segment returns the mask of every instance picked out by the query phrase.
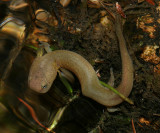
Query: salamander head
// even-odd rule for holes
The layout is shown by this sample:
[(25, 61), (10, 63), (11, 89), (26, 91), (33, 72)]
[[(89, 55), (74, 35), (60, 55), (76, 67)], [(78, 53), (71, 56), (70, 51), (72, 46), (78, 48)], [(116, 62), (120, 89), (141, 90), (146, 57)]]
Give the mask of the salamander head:
[(51, 85), (52, 84), (50, 84), (46, 81), (43, 73), (41, 72), (43, 71), (37, 71), (39, 72), (34, 71), (34, 74), (33, 72), (31, 73), (30, 74), (28, 79), (28, 83), (30, 88), (31, 89), (39, 93), (45, 93), (50, 89)]
[(41, 58), (42, 57), (39, 57), (35, 59), (30, 69), (28, 80), (28, 84), (30, 88), (31, 89), (39, 93), (46, 93), (50, 88), (53, 82), (56, 77), (57, 71), (54, 71), (53, 69), (53, 65), (49, 64), (46, 64), (44, 59), (43, 61)]

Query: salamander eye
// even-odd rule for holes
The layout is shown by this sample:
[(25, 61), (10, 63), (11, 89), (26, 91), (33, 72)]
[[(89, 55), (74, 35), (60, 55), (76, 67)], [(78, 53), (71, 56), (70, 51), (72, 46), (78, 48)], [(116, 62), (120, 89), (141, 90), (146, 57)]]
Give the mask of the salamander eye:
[(41, 86), (42, 89), (46, 89), (47, 88), (47, 84)]

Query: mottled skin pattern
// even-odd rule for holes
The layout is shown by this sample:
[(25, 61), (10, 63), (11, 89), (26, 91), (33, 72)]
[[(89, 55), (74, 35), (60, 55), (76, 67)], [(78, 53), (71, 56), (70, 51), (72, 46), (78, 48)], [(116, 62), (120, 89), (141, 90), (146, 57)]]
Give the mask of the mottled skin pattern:
[[(50, 88), (53, 82), (56, 77), (57, 72), (60, 67), (64, 68), (71, 71), (72, 72), (77, 76), (80, 82), (82, 90), (82, 94), (94, 100), (103, 105), (108, 106), (114, 106), (121, 103), (123, 100), (116, 94), (110, 90), (104, 87), (100, 84), (95, 71), (88, 61), (78, 54), (70, 51), (62, 50), (58, 50), (51, 52), (41, 57), (37, 57), (33, 63), (30, 70), (29, 78), (28, 82), (31, 89), (39, 93), (46, 93)], [(116, 27), (116, 33), (118, 38), (121, 55), (122, 61), (122, 79), (120, 84), (116, 89), (125, 96), (128, 97), (132, 89), (133, 83), (133, 64), (126, 47), (126, 43), (122, 33), (121, 25), (118, 21), (115, 25)]]

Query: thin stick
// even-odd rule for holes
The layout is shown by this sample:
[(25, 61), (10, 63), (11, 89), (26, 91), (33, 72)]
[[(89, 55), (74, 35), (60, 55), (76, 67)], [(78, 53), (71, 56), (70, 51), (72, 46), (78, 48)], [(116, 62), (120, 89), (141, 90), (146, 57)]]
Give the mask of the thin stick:
[(133, 118), (131, 122), (132, 122), (132, 125), (133, 133), (136, 133), (136, 130), (134, 125)]

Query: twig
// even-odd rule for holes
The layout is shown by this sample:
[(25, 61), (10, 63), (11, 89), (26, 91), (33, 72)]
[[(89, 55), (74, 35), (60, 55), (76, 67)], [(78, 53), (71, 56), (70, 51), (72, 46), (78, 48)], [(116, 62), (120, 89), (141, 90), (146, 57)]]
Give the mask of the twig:
[(104, 9), (106, 9), (106, 10), (111, 16), (115, 21), (115, 16), (113, 14), (105, 5), (101, 0), (98, 0), (100, 4), (101, 4)]
[(131, 122), (132, 122), (132, 125), (133, 133), (136, 133), (136, 130), (134, 125), (133, 118)]

